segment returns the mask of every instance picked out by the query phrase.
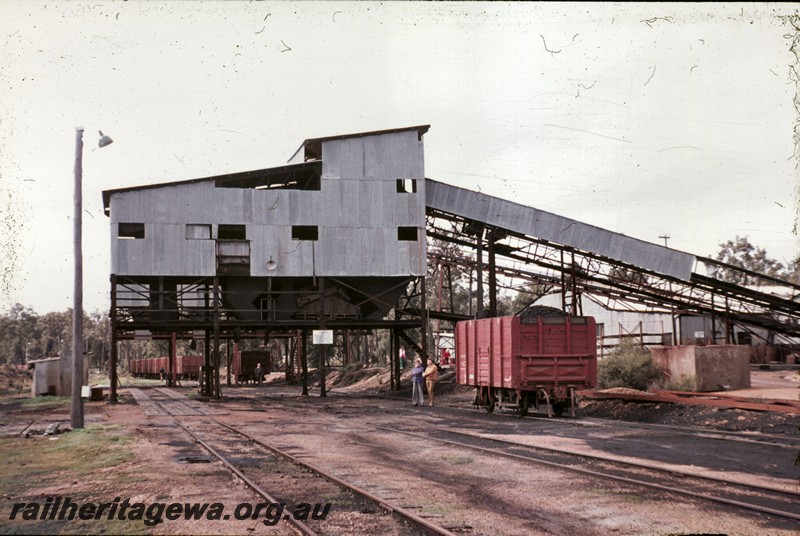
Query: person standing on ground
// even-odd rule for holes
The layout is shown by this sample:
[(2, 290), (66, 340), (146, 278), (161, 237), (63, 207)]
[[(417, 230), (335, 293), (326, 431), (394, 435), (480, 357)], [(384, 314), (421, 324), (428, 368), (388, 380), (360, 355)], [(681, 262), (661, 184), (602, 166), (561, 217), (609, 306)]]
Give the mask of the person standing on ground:
[(255, 369), (254, 373), (255, 379), (259, 387), (261, 388), (264, 375), (264, 372), (262, 368), (260, 363), (258, 363)]
[(416, 358), (414, 367), (412, 370), (412, 403), (415, 407), (424, 404), (423, 383), (423, 375), (424, 369), (420, 358)]
[(434, 406), (434, 386), (438, 379), (438, 367), (430, 357), (427, 361), (428, 366), (423, 373), (423, 376), (425, 379), (428, 392), (429, 402), (429, 406)]

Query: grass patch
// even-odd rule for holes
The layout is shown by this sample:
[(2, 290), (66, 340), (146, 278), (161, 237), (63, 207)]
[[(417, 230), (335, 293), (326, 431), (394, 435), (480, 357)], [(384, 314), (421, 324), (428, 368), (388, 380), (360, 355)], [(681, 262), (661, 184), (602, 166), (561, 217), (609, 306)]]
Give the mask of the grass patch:
[(154, 386), (158, 386), (165, 385), (163, 381), (159, 379), (151, 379), (128, 377), (119, 377), (119, 385), (122, 387), (135, 387)]
[[(69, 491), (56, 492), (75, 503), (99, 503), (111, 501), (127, 483), (141, 480), (141, 477), (126, 471), (97, 473), (105, 469), (117, 467), (133, 458), (128, 444), (133, 442), (133, 438), (125, 434), (122, 426), (95, 425), (56, 436), (34, 436), (27, 439), (19, 437), (0, 437), (0, 489), (4, 490), (0, 508), (7, 517), (14, 503), (36, 502), (44, 505), (46, 489), (51, 486), (68, 486)], [(150, 530), (140, 521), (98, 519), (94, 520), (26, 520), (18, 518), (0, 523), (0, 534), (141, 534)]]
[(472, 463), (473, 459), (468, 457), (456, 456), (443, 456), (444, 461), (454, 465), (459, 465)]
[(34, 407), (38, 408), (49, 407), (54, 407), (68, 406), (71, 401), (71, 397), (42, 396), (38, 396), (33, 398), (25, 398), (19, 403), (23, 407)]
[(662, 379), (659, 383), (658, 381), (660, 387), (665, 390), (673, 391), (692, 392), (697, 391), (697, 384), (695, 376), (683, 376), (679, 378), (674, 378)]
[(57, 436), (25, 438), (15, 437), (3, 437), (0, 441), (0, 487), (7, 496), (23, 496), (33, 483), (52, 481), (55, 474), (64, 474), (64, 480), (81, 479), (100, 469), (118, 466), (131, 458), (131, 452), (125, 445), (133, 440), (128, 436), (119, 434), (120, 426), (91, 426), (84, 429), (77, 430)]

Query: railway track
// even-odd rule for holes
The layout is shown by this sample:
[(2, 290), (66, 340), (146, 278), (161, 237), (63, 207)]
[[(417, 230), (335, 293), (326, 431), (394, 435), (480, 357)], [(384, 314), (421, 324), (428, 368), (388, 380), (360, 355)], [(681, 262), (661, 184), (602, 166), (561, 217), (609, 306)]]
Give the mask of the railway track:
[(426, 425), (423, 430), (380, 426), (375, 427), (381, 430), (402, 434), (436, 442), (461, 449), (469, 449), (491, 456), (502, 456), (519, 462), (532, 463), (579, 473), (594, 477), (717, 503), (787, 519), (800, 521), (800, 488), (793, 489), (744, 483), (729, 479), (700, 476), (647, 464), (630, 462), (547, 447), (539, 447)]
[[(634, 422), (586, 417), (574, 417), (565, 416), (558, 418), (549, 417), (544, 413), (530, 412), (522, 420), (527, 420), (545, 422), (554, 426), (608, 426), (647, 430), (661, 430), (668, 431), (672, 434), (707, 439), (712, 439), (769, 446), (796, 451), (800, 446), (800, 437), (767, 434), (754, 432), (740, 432), (709, 429), (696, 427)], [(277, 387), (269, 386), (269, 392), (274, 394), (261, 394), (259, 398), (277, 401), (284, 401), (288, 398), (302, 400), (295, 387)], [(399, 398), (380, 395), (367, 395), (335, 391), (335, 397), (401, 402)], [(439, 405), (439, 411), (450, 411), (462, 414), (483, 414), (485, 410), (477, 409), (471, 405), (467, 407), (459, 406)], [(519, 422), (520, 418), (516, 413), (495, 411), (490, 418), (497, 419), (507, 419), (512, 422)], [(318, 388), (310, 387), (309, 391), (318, 391)]]
[[(651, 423), (645, 423), (589, 417), (568, 417), (552, 418), (544, 414), (529, 413), (524, 419), (536, 422), (542, 422), (553, 427), (609, 427), (648, 431), (667, 431), (674, 437), (679, 436), (726, 441), (736, 443), (751, 444), (796, 451), (800, 448), (800, 437), (756, 432), (738, 432), (688, 426), (681, 426)], [(504, 418), (512, 422), (519, 422), (519, 417), (511, 412), (506, 415), (495, 413), (493, 418)], [(483, 411), (472, 408), (446, 407), (450, 411), (481, 413)]]
[(710, 439), (767, 446), (795, 451), (800, 450), (800, 438), (782, 435), (765, 434), (758, 432), (741, 432), (725, 431), (685, 426), (679, 426), (649, 423), (638, 423), (622, 421), (611, 421), (607, 419), (587, 418), (580, 418), (570, 421), (586, 425), (613, 426), (635, 429), (668, 431), (672, 434), (706, 439)]
[[(149, 405), (160, 409), (175, 420), (176, 425), (206, 450), (269, 505), (280, 505), (280, 519), (275, 519), (277, 507), (253, 508), (252, 518), (265, 524), (286, 523), (296, 532), (305, 535), (364, 533), (364, 527), (369, 527), (368, 533), (384, 535), (429, 534), (453, 536), (453, 532), (447, 528), (439, 526), (411, 510), (416, 507), (397, 504), (359, 487), (308, 463), (284, 449), (267, 443), (235, 427), (220, 421), (211, 414), (200, 420), (193, 418), (193, 413), (180, 420), (185, 403), (178, 400), (166, 390), (150, 391), (150, 397), (139, 392), (137, 400), (149, 399)], [(303, 517), (296, 514), (311, 506), (309, 501), (314, 502), (313, 510), (307, 509)], [(330, 506), (326, 511), (323, 502)]]

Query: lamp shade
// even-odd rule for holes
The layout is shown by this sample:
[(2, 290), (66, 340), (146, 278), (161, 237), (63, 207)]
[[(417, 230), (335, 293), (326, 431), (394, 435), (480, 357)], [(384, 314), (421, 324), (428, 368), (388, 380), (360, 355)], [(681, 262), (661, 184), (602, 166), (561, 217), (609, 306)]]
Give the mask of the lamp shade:
[(102, 148), (114, 142), (113, 141), (109, 136), (103, 134), (102, 131), (99, 131), (100, 139), (99, 137), (98, 146)]

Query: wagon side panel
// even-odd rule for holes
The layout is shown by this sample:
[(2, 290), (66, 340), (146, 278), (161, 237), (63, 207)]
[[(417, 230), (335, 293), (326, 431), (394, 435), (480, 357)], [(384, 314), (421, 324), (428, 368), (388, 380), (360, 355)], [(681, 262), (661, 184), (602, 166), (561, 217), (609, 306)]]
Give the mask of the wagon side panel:
[(589, 317), (554, 318), (550, 317), (540, 317), (534, 322), (522, 324), (521, 340), (523, 344), (521, 366), (522, 383), (526, 388), (545, 387), (566, 387), (587, 388), (596, 385), (597, 369), (595, 335), (595, 320)]
[[(456, 383), (460, 385), (473, 385), (472, 378), (470, 378), (470, 371), (474, 369), (470, 365), (470, 352), (469, 335), (470, 328), (469, 321), (461, 321), (456, 324), (455, 331), (455, 348), (456, 370)], [(475, 374), (472, 374), (473, 379)]]

